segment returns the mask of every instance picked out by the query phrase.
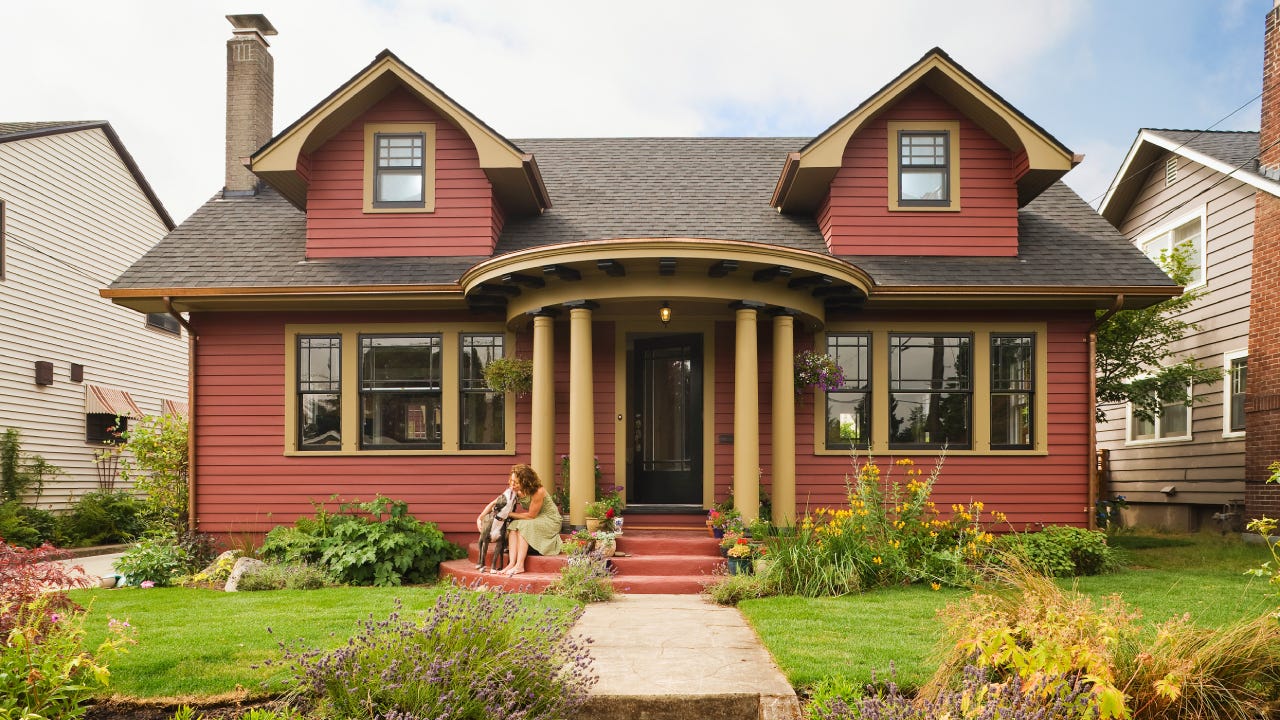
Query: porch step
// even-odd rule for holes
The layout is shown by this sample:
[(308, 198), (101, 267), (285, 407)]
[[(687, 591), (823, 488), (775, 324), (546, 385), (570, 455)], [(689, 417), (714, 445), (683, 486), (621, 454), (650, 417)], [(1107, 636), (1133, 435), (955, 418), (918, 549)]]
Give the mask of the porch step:
[[(612, 581), (616, 592), (643, 594), (696, 594), (724, 568), (724, 560), (719, 556), (717, 540), (685, 531), (628, 531), (617, 538), (617, 551), (625, 555), (611, 558), (616, 571)], [(530, 556), (525, 562), (526, 572), (510, 578), (477, 570), (478, 556), (478, 542), (468, 546), (468, 559), (445, 562), (441, 566), (441, 576), (451, 578), (465, 585), (478, 585), (505, 589), (510, 591), (541, 592), (559, 577), (559, 571), (567, 561), (566, 556)]]
[(625, 523), (624, 528), (627, 532), (634, 530), (678, 530), (701, 531), (705, 534), (706, 513), (700, 510), (695, 513), (647, 512), (642, 510), (635, 512), (628, 510), (624, 515)]

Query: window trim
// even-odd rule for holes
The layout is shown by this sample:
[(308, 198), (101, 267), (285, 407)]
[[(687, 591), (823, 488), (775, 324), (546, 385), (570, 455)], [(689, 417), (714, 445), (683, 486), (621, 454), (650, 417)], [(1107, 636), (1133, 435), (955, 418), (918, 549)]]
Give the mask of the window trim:
[[(871, 332), (841, 332), (824, 333), (821, 347), (830, 355), (830, 346), (829, 341), (832, 336), (849, 337), (865, 337), (867, 342), (867, 390), (841, 390), (822, 393), (821, 404), (821, 422), (822, 434), (817, 441), (824, 450), (831, 451), (848, 452), (854, 450), (867, 450), (870, 446), (874, 433), (875, 420), (874, 413), (875, 402), (874, 381), (874, 371), (875, 361)], [(871, 431), (866, 443), (857, 443), (853, 441), (847, 441), (832, 445), (827, 436), (829, 397), (832, 393), (845, 394), (866, 394), (871, 403), (871, 410), (867, 428)]]
[[(1160, 428), (1161, 420), (1159, 416), (1154, 418), (1155, 430), (1156, 437), (1149, 439), (1133, 439), (1134, 419), (1131, 402), (1125, 402), (1125, 446), (1142, 446), (1190, 442), (1194, 440), (1193, 415), (1193, 405), (1185, 406), (1187, 434), (1183, 435), (1166, 437), (1160, 437)], [(1194, 386), (1189, 383), (1187, 388), (1188, 397), (1194, 397)]]
[[(989, 418), (994, 413), (990, 402), (997, 394), (1012, 395), (1028, 395), (1031, 401), (1031, 406), (1034, 410), (1041, 379), (1037, 376), (1038, 363), (1035, 333), (1017, 332), (991, 332), (988, 337), (987, 343), (990, 349), (997, 338), (1031, 338), (1031, 385), (1029, 390), (999, 390), (995, 388), (994, 376), (995, 368), (994, 363), (988, 361), (987, 370), (990, 377), (989, 395), (985, 410)], [(1037, 419), (1034, 412), (1030, 419), (1032, 444), (997, 444), (991, 441), (990, 446), (993, 451), (1014, 450), (1022, 450), (1034, 448), (1037, 429)], [(988, 439), (990, 442), (991, 432), (989, 427)]]
[[(960, 121), (891, 121), (887, 123), (888, 147), (887, 168), (888, 179), (887, 208), (892, 212), (957, 212), (961, 210), (960, 151)], [(900, 201), (901, 168), (899, 139), (902, 133), (934, 133), (945, 132), (947, 136), (947, 177), (948, 197), (945, 202), (923, 201)]]
[[(969, 432), (969, 441), (962, 446), (950, 446), (948, 442), (907, 442), (896, 444), (890, 437), (888, 447), (893, 452), (905, 450), (926, 450), (939, 451), (945, 448), (949, 449), (970, 450), (975, 446), (975, 397), (976, 381), (974, 376), (978, 367), (974, 347), (976, 340), (975, 333), (968, 331), (913, 331), (891, 330), (889, 334), (889, 344), (886, 349), (886, 363), (890, 372), (888, 385), (886, 389), (887, 398), (890, 402), (895, 393), (892, 374), (893, 364), (890, 359), (893, 348), (892, 340), (896, 336), (907, 336), (917, 338), (956, 338), (969, 340), (970, 356), (970, 372), (968, 388), (961, 390), (899, 390), (896, 394), (963, 395), (968, 396), (968, 407), (967, 428)], [(891, 425), (890, 414), (885, 414), (886, 423)]]
[[(462, 423), (465, 406), (463, 399), (468, 395), (480, 395), (491, 394), (497, 392), (487, 387), (480, 389), (463, 387), (461, 375), (466, 338), (485, 337), (495, 337), (500, 338), (502, 343), (501, 347), (502, 353), (498, 357), (509, 357), (508, 352), (509, 346), (504, 333), (498, 332), (465, 332), (459, 333), (458, 344), (459, 382), (456, 391), (459, 397), (458, 420), (460, 449), (467, 450), (486, 450), (503, 449), (505, 445), (505, 439), (503, 444), (487, 443), (467, 443), (462, 440)], [(506, 420), (504, 407), (504, 425)]]
[(1248, 348), (1223, 353), (1223, 366), (1224, 370), (1222, 386), (1223, 403), (1222, 426), (1222, 437), (1232, 439), (1244, 438), (1247, 434), (1245, 430), (1236, 431), (1231, 429), (1231, 404), (1233, 379), (1231, 375), (1232, 365), (1235, 360), (1243, 359), (1248, 360)]
[[(361, 332), (357, 334), (358, 349), (357, 372), (359, 376), (357, 387), (359, 398), (357, 418), (361, 426), (357, 440), (358, 449), (363, 451), (412, 450), (442, 450), (444, 415), (443, 417), (444, 375), (443, 368), (445, 363), (443, 334), (434, 332), (407, 332)], [(438, 339), (441, 369), (440, 384), (439, 389), (410, 391), (401, 388), (390, 390), (365, 387), (364, 371), (365, 367), (363, 355), (366, 348), (366, 341), (386, 338), (412, 338), (425, 340)], [(366, 443), (363, 430), (364, 404), (365, 398), (383, 394), (411, 394), (436, 395), (440, 397), (441, 419), (441, 443), (430, 441), (392, 445)]]
[[(363, 212), (367, 214), (390, 213), (430, 213), (436, 210), (436, 123), (369, 123), (364, 126), (363, 165)], [(376, 201), (377, 157), (377, 142), (380, 135), (409, 135), (420, 134), (423, 138), (423, 203), (384, 203)]]
[(1207, 259), (1208, 247), (1207, 203), (1191, 211), (1160, 224), (1156, 229), (1142, 234), (1135, 239), (1134, 244), (1142, 252), (1149, 257), (1146, 246), (1163, 236), (1168, 235), (1178, 228), (1196, 219), (1200, 221), (1201, 242), (1199, 264), (1201, 275), (1199, 282), (1189, 284), (1183, 289), (1190, 290), (1207, 286), (1208, 270), (1208, 263)]
[[(942, 322), (935, 323), (878, 321), (866, 322), (838, 321), (827, 324), (826, 332), (815, 334), (815, 347), (826, 348), (825, 333), (871, 333), (872, 413), (872, 440), (869, 452), (878, 455), (937, 457), (937, 448), (889, 448), (888, 433), (889, 393), (888, 367), (889, 337), (891, 333), (967, 334), (973, 337), (973, 354), (971, 444), (969, 449), (947, 448), (948, 456), (1042, 456), (1048, 454), (1048, 328), (1045, 322)], [(1035, 337), (1033, 348), (1035, 375), (1039, 383), (1034, 394), (1033, 447), (1029, 449), (992, 449), (990, 443), (990, 413), (977, 410), (989, 406), (991, 394), (990, 372), (977, 369), (990, 366), (990, 337), (994, 334), (1026, 334)], [(815, 389), (813, 454), (819, 456), (849, 455), (850, 450), (825, 450), (825, 393)]]
[[(505, 447), (501, 449), (464, 449), (460, 447), (460, 408), (459, 401), (461, 333), (503, 334), (506, 347), (515, 348), (515, 336), (501, 323), (454, 323), (370, 323), (286, 324), (284, 335), (284, 394), (285, 426), (282, 455), (295, 457), (350, 456), (376, 457), (451, 455), (514, 455), (516, 451), (515, 438), (515, 399), (513, 393), (506, 393), (505, 420)], [(439, 334), (442, 338), (441, 398), (442, 412), (441, 449), (417, 449), (389, 450), (360, 448), (359, 365), (359, 339), (360, 334), (383, 335)], [(298, 335), (332, 335), (342, 338), (341, 360), (344, 370), (341, 380), (342, 446), (340, 450), (299, 450), (298, 445), (298, 421), (296, 394), (298, 371), (297, 339)]]
[[(302, 355), (300, 348), (302, 338), (329, 339), (337, 339), (339, 344), (339, 383), (338, 390), (340, 414), (345, 409), (344, 384), (348, 366), (345, 354), (346, 340), (338, 333), (306, 333), (300, 332), (290, 336), (294, 355), (289, 361), (293, 369), (293, 374), (286, 391), (292, 397), (291, 410), (286, 410), (286, 417), (293, 417), (293, 427), (289, 431), (293, 449), (299, 453), (311, 454), (319, 452), (334, 452), (322, 446), (304, 447), (301, 436), (301, 424), (302, 410), (305, 396), (312, 394), (329, 394), (316, 391), (303, 391), (300, 384)], [(340, 424), (339, 435), (341, 440), (346, 430), (344, 424)]]

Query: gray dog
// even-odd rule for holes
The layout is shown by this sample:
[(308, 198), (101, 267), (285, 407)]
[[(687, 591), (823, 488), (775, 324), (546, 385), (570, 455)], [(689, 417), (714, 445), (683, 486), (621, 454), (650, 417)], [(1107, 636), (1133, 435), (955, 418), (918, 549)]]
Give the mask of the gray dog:
[(507, 551), (507, 531), (508, 517), (515, 507), (516, 501), (514, 490), (508, 489), (493, 501), (491, 511), (484, 514), (481, 518), (477, 569), (485, 573), (488, 552), (490, 544), (494, 544), (492, 567), (494, 571), (500, 570), (505, 563), (504, 556)]

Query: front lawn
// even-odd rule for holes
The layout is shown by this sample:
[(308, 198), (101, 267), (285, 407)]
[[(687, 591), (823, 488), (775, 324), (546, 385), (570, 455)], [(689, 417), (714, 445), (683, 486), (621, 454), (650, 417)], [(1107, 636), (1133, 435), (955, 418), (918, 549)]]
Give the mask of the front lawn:
[[(835, 598), (812, 599), (777, 597), (746, 601), (738, 605), (794, 686), (805, 688), (827, 677), (855, 685), (886, 676), (892, 661), (899, 684), (914, 687), (933, 673), (941, 628), (936, 611), (967, 593), (957, 590), (934, 591), (923, 585)], [(1112, 543), (1124, 551), (1125, 569), (1121, 572), (1078, 580), (1078, 590), (1096, 598), (1119, 593), (1126, 602), (1142, 611), (1144, 623), (1156, 623), (1187, 612), (1198, 626), (1213, 628), (1235, 619), (1255, 616), (1276, 605), (1266, 597), (1266, 584), (1242, 574), (1267, 559), (1266, 550), (1234, 539), (1204, 534), (1195, 536), (1121, 535)]]
[[(90, 609), (86, 621), (87, 647), (95, 647), (105, 635), (109, 617), (128, 621), (136, 630), (137, 645), (111, 663), (111, 693), (133, 698), (211, 696), (243, 689), (256, 694), (263, 690), (263, 682), (279, 681), (281, 671), (259, 666), (265, 659), (276, 657), (280, 641), (293, 643), (300, 639), (311, 647), (331, 647), (345, 642), (360, 621), (371, 615), (385, 619), (399, 597), (406, 612), (424, 609), (433, 604), (442, 590), (434, 587), (366, 588), (338, 587), (317, 590), (227, 593), (209, 590), (171, 588), (74, 591), (71, 597)], [(573, 604), (563, 598), (528, 596), (530, 602)]]

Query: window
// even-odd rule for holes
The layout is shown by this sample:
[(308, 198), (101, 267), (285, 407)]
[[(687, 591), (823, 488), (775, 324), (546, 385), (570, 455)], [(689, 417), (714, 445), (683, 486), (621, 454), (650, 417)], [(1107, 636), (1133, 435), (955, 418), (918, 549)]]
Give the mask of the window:
[(441, 360), (441, 337), (437, 335), (372, 336), (363, 334), (360, 338), (360, 389), (361, 447), (369, 449), (433, 449), (441, 447), (442, 385)]
[[(1191, 440), (1191, 407), (1182, 399), (1164, 403), (1158, 416), (1150, 420), (1141, 419), (1132, 413), (1132, 405), (1129, 409), (1129, 442), (1146, 442), (1166, 440)], [(1188, 398), (1192, 390), (1188, 386)]]
[(167, 313), (148, 313), (146, 317), (146, 326), (177, 335), (181, 335), (181, 326), (177, 319)]
[(368, 213), (411, 213), (432, 212), (435, 208), (435, 125), (431, 123), (378, 123), (364, 125), (364, 167), (363, 212)]
[(868, 448), (871, 440), (871, 414), (870, 334), (828, 334), (826, 351), (844, 371), (844, 383), (839, 389), (826, 391), (825, 448), (833, 449)]
[(992, 334), (990, 342), (991, 387), (990, 420), (992, 449), (1024, 449), (1033, 447), (1034, 389), (1035, 382), (1034, 335), (1000, 335)]
[(971, 444), (972, 390), (971, 376), (972, 354), (972, 337), (967, 335), (890, 334), (889, 339), (889, 448), (969, 448)]
[(1240, 351), (1224, 355), (1225, 372), (1224, 387), (1224, 412), (1223, 435), (1229, 437), (1241, 437), (1245, 432), (1245, 398), (1247, 383), (1247, 351)]
[(1193, 270), (1191, 279), (1187, 285), (1188, 289), (1205, 284), (1204, 268), (1206, 260), (1203, 227), (1203, 211), (1197, 211), (1193, 216), (1179, 220), (1172, 228), (1160, 232), (1141, 241), (1140, 247), (1147, 256), (1158, 263), (1174, 248), (1185, 248), (1188, 252), (1188, 261)]
[(298, 396), (298, 448), (304, 450), (330, 450), (341, 448), (341, 338), (334, 336), (298, 336), (297, 392)]
[(901, 131), (899, 135), (899, 201), (900, 205), (915, 204), (922, 205), (926, 204), (939, 205), (949, 203), (948, 172), (948, 132), (913, 132)]
[(120, 441), (120, 436), (128, 431), (128, 416), (118, 416), (107, 413), (87, 413), (86, 418), (86, 442), (98, 444), (114, 444)]
[(484, 368), (492, 361), (504, 355), (504, 336), (497, 334), (465, 334), (461, 336), (460, 393), (461, 428), (460, 433), (460, 447), (464, 449), (500, 449), (505, 447), (505, 394), (495, 392), (488, 387), (483, 374)]

